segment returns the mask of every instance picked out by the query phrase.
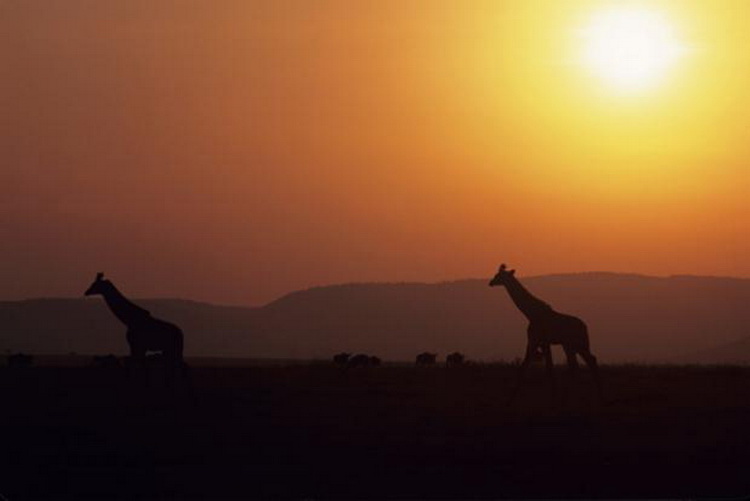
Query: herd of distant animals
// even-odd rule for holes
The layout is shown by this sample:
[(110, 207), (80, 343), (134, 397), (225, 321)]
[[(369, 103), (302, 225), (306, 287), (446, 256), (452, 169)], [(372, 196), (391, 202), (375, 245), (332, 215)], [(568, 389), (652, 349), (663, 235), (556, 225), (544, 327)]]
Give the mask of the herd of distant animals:
[[(358, 354), (354, 355), (347, 352), (343, 352), (333, 356), (332, 360), (334, 365), (345, 368), (370, 367), (378, 367), (383, 363), (379, 357), (362, 354)], [(415, 365), (424, 367), (437, 365), (437, 354), (433, 353), (424, 352), (417, 355), (415, 361)], [(457, 351), (446, 356), (445, 363), (446, 367), (455, 367), (464, 365), (465, 361), (465, 356)]]
[[(333, 364), (340, 367), (350, 368), (369, 367), (378, 367), (382, 365), (382, 361), (379, 357), (362, 354), (354, 354), (344, 352), (334, 355), (333, 360)], [(119, 358), (113, 354), (109, 354), (102, 356), (93, 356), (91, 360), (91, 366), (101, 368), (117, 368), (122, 366)], [(33, 364), (33, 355), (18, 353), (8, 356), (8, 366), (16, 368), (25, 367), (31, 367)], [(416, 356), (415, 366), (433, 366), (437, 364), (437, 354), (424, 352)], [(446, 356), (445, 367), (455, 367), (462, 366), (466, 363), (465, 356), (457, 351)]]
[[(525, 372), (531, 362), (540, 357), (544, 359), (548, 378), (552, 377), (553, 362), (551, 352), (551, 345), (561, 345), (566, 355), (568, 368), (571, 373), (575, 373), (578, 367), (577, 356), (581, 357), (591, 370), (600, 395), (601, 391), (597, 360), (590, 350), (587, 326), (581, 319), (555, 311), (549, 304), (532, 295), (515, 276), (515, 270), (509, 270), (504, 263), (489, 283), (490, 287), (499, 286), (504, 287), (515, 305), (528, 320), (526, 353), (520, 365), (518, 388)], [(159, 362), (165, 366), (182, 369), (186, 368), (183, 356), (184, 338), (182, 330), (174, 324), (154, 317), (150, 312), (132, 303), (101, 273), (97, 273), (95, 279), (85, 292), (84, 296), (101, 295), (114, 316), (126, 326), (126, 338), (130, 351), (129, 363), (134, 366), (145, 365), (148, 360), (147, 353), (157, 352)], [(333, 357), (333, 363), (343, 367), (376, 367), (382, 364), (378, 357), (362, 354), (339, 353)], [(8, 366), (13, 367), (27, 367), (32, 365), (33, 357), (21, 353), (8, 356)], [(119, 367), (119, 360), (113, 355), (94, 357), (93, 365), (100, 367)], [(415, 362), (418, 367), (436, 365), (437, 354), (425, 352), (417, 355)], [(446, 357), (446, 366), (455, 367), (465, 364), (465, 357), (456, 351)]]

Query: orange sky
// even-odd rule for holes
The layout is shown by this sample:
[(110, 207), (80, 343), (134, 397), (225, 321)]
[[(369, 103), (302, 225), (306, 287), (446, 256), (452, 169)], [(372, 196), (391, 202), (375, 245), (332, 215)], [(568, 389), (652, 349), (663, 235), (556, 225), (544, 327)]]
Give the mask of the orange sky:
[(632, 2), (663, 10), (691, 50), (658, 88), (636, 95), (618, 95), (588, 74), (576, 61), (577, 32), (593, 10), (617, 1), (310, 1), (68, 0), (64, 2), (26, 0), (0, 2), (0, 191), (0, 299), (80, 294), (97, 271), (104, 271), (131, 296), (169, 296), (238, 304), (260, 304), (288, 291), (313, 285), (354, 281), (433, 281), (491, 275), (501, 259), (525, 274), (594, 270), (750, 276), (750, 232), (747, 167), (750, 153), (750, 1)]

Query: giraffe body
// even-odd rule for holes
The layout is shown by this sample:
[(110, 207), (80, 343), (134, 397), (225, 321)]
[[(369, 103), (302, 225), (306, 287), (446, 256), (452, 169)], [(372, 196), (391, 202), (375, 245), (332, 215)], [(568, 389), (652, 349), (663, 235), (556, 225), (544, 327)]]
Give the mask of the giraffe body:
[(589, 350), (589, 342), (587, 328), (586, 324), (580, 319), (574, 316), (560, 313), (550, 309), (550, 312), (530, 322), (528, 328), (528, 336), (529, 342), (541, 347), (545, 345), (562, 345), (564, 349), (571, 349), (577, 351)]
[(145, 357), (146, 352), (161, 352), (167, 360), (178, 362), (182, 362), (183, 350), (183, 335), (181, 329), (173, 324), (153, 317), (149, 322), (145, 322), (128, 328), (126, 336), (131, 352), (131, 356), (139, 358)]

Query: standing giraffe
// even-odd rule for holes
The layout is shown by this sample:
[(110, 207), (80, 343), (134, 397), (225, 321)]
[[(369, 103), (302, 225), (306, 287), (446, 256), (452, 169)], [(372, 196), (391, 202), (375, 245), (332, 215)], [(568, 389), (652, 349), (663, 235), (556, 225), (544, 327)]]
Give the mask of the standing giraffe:
[(85, 292), (85, 296), (96, 295), (102, 295), (111, 311), (127, 328), (126, 336), (130, 349), (130, 353), (133, 360), (141, 364), (145, 362), (147, 351), (160, 351), (165, 361), (172, 366), (183, 368), (183, 334), (180, 328), (173, 324), (153, 317), (150, 312), (132, 303), (108, 280), (104, 279), (103, 273), (98, 273), (95, 280)]
[(548, 377), (552, 377), (553, 362), (551, 352), (551, 344), (561, 344), (566, 354), (569, 371), (574, 374), (578, 367), (576, 355), (580, 355), (591, 370), (601, 397), (601, 388), (596, 357), (590, 352), (587, 325), (579, 318), (557, 312), (547, 303), (533, 296), (515, 277), (515, 270), (507, 270), (503, 263), (494, 278), (490, 281), (489, 286), (504, 286), (516, 306), (529, 321), (527, 332), (528, 339), (525, 357), (520, 367), (518, 384), (514, 393), (518, 391), (524, 374), (530, 362), (539, 349), (543, 353)]

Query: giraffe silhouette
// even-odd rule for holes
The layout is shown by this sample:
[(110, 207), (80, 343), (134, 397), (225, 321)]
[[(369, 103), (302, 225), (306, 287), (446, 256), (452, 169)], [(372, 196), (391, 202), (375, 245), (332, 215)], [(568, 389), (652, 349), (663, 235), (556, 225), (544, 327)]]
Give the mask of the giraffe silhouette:
[(562, 346), (567, 358), (567, 362), (570, 373), (574, 374), (579, 366), (575, 355), (581, 356), (592, 372), (601, 399), (602, 393), (596, 357), (590, 351), (587, 325), (577, 317), (557, 312), (547, 303), (537, 298), (528, 291), (515, 276), (515, 270), (507, 270), (506, 265), (502, 264), (494, 278), (490, 281), (489, 286), (504, 286), (516, 306), (528, 320), (526, 353), (519, 369), (519, 378), (518, 383), (511, 397), (511, 402), (519, 390), (525, 372), (531, 361), (540, 350), (543, 355), (548, 378), (552, 379), (553, 362), (550, 345), (558, 344)]
[(85, 292), (85, 296), (96, 295), (102, 295), (111, 312), (127, 327), (126, 338), (130, 348), (130, 354), (134, 362), (141, 365), (145, 364), (147, 351), (161, 352), (164, 360), (169, 365), (180, 368), (184, 368), (183, 355), (183, 334), (180, 328), (173, 324), (153, 317), (150, 312), (136, 305), (130, 301), (108, 280), (104, 279), (104, 273), (98, 273), (94, 281)]

